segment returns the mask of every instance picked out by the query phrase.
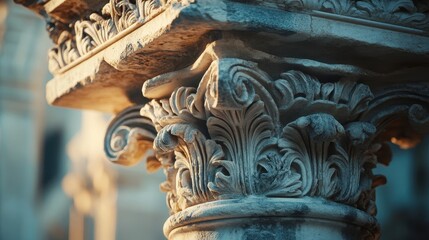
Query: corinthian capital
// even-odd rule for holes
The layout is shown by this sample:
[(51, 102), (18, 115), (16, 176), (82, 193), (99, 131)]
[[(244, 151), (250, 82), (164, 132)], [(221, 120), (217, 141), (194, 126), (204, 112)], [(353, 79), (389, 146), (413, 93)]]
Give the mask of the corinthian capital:
[[(243, 224), (249, 220), (236, 220), (248, 215), (240, 211), (229, 214), (222, 211), (232, 211), (234, 204), (243, 203), (267, 205), (271, 201), (280, 208), (269, 212), (255, 206), (250, 215), (281, 218), (290, 217), (324, 219), (341, 222), (350, 214), (354, 215), (345, 223), (358, 225), (359, 236), (371, 239), (378, 238), (378, 228), (375, 218), (375, 187), (385, 183), (384, 176), (374, 175), (372, 171), (378, 164), (388, 164), (390, 155), (386, 141), (396, 138), (402, 139), (404, 144), (418, 141), (418, 135), (412, 125), (423, 131), (428, 125), (429, 91), (424, 85), (414, 84), (371, 89), (368, 84), (345, 78), (324, 78), (323, 83), (315, 75), (296, 69), (289, 63), (290, 59), (280, 58), (256, 51), (252, 54), (241, 53), (243, 57), (220, 57), (219, 50), (208, 54), (204, 53), (196, 63), (187, 69), (159, 76), (146, 82), (143, 88), (143, 95), (156, 98), (142, 108), (141, 115), (151, 119), (158, 133), (154, 141), (154, 147), (167, 176), (167, 181), (161, 185), (167, 193), (167, 200), (172, 216), (165, 226), (165, 233), (172, 238), (186, 234), (192, 234), (192, 230), (182, 228), (184, 218), (193, 218), (196, 223), (209, 227), (200, 222), (207, 218), (218, 223), (231, 218)], [(327, 214), (323, 204), (327, 204), (340, 214)], [(310, 213), (299, 211), (303, 207), (311, 209)], [(194, 212), (202, 211), (201, 216), (193, 217)], [(313, 206), (317, 201), (323, 201), (322, 205)], [(239, 237), (247, 236), (243, 229)], [(315, 68), (307, 71), (315, 73)], [(404, 132), (406, 126), (410, 134)]]

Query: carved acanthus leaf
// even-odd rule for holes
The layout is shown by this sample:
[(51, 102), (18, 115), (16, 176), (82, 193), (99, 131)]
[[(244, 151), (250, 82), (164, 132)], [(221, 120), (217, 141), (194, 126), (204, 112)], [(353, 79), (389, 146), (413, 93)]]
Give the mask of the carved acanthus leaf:
[(371, 171), (377, 162), (377, 158), (375, 154), (379, 149), (378, 145), (371, 146), (367, 147), (372, 136), (374, 128), (371, 124), (362, 122), (353, 122), (345, 127), (330, 115), (326, 114), (315, 114), (304, 117), (302, 117), (293, 122), (289, 123), (283, 130), (283, 136), (279, 142), (279, 147), (285, 161), (290, 161), (291, 169), (302, 177), (298, 181), (302, 182), (301, 191), (300, 196), (310, 195), (311, 196), (320, 196), (335, 201), (352, 205), (356, 205), (361, 194), (372, 190), (372, 184), (373, 177)]
[[(210, 188), (223, 197), (233, 194), (242, 195), (250, 195), (258, 193), (255, 184), (259, 160), (267, 154), (267, 150), (273, 147), (277, 141), (274, 135), (274, 125), (271, 117), (264, 112), (264, 105), (262, 101), (257, 100), (249, 106), (238, 110), (228, 110), (212, 109), (213, 116), (207, 120), (207, 127), (211, 138), (222, 145), (228, 160), (219, 163), (219, 170), (215, 177), (219, 182), (222, 177), (223, 186), (231, 185), (224, 189), (215, 185)], [(245, 172), (239, 171), (246, 168)], [(233, 188), (238, 187), (238, 189)]]
[(321, 84), (314, 78), (308, 75), (298, 71), (289, 71), (281, 74), (281, 78), (275, 81), (273, 85), (274, 88), (273, 93), (277, 102), (283, 121), (287, 122), (294, 120), (294, 116), (287, 113), (292, 112), (299, 116), (303, 116), (315, 112), (325, 112), (330, 114), (341, 121), (349, 121), (356, 118), (360, 114), (367, 108), (368, 103), (373, 96), (368, 87), (368, 86), (349, 81), (339, 81), (335, 83), (327, 83)]
[(49, 67), (50, 71), (54, 72), (60, 69), (60, 68), (68, 63), (73, 61), (77, 59), (80, 55), (78, 50), (75, 44), (75, 42), (68, 40), (71, 39), (70, 33), (66, 31), (65, 31), (60, 34), (58, 41), (58, 45), (50, 50), (48, 54), (49, 60)]
[(137, 7), (136, 5), (131, 3), (127, 0), (112, 0), (107, 4), (103, 7), (102, 11), (103, 15), (106, 15), (111, 17), (111, 19), (115, 26), (115, 29), (119, 32), (123, 31), (124, 30), (137, 21), (138, 16)]
[(356, 8), (362, 11), (365, 17), (374, 19), (383, 20), (390, 23), (395, 23), (413, 26), (419, 28), (427, 29), (429, 22), (429, 18), (427, 14), (417, 12), (417, 9), (414, 4), (412, 0), (401, 0), (397, 1), (385, 0), (373, 0), (371, 1), (358, 1), (356, 4)]
[(89, 16), (90, 20), (78, 21), (74, 23), (75, 31), (76, 45), (79, 52), (80, 56), (84, 55), (95, 47), (100, 45), (107, 40), (117, 34), (115, 27), (111, 19), (105, 19), (97, 14), (94, 13)]
[(175, 183), (175, 191), (174, 195), (177, 199), (175, 203), (177, 206), (173, 208), (183, 209), (196, 204), (213, 200), (213, 195), (207, 187), (213, 180), (213, 174), (209, 174), (215, 171), (216, 162), (223, 158), (223, 153), (221, 147), (212, 140), (207, 140), (203, 134), (189, 124), (182, 123), (165, 126), (159, 133), (154, 144), (155, 149), (165, 152), (170, 152), (174, 151), (176, 158), (174, 165), (176, 178)]
[(256, 183), (255, 187), (258, 194), (262, 194), (271, 197), (296, 197), (302, 195), (302, 186), (301, 175), (295, 171), (291, 167), (291, 161), (281, 158), (278, 154), (274, 153), (269, 153), (259, 160), (255, 177), (256, 181), (254, 182)]
[[(329, 155), (329, 148), (332, 142), (334, 142), (344, 134), (344, 127), (330, 115), (326, 114), (314, 114), (308, 116), (302, 117), (288, 124), (283, 130), (282, 138), (279, 141), (279, 145), (280, 151), (283, 155), (283, 159), (289, 161), (292, 169), (301, 175), (302, 189), (301, 188), (302, 195), (315, 195), (319, 194), (324, 197), (328, 198), (335, 193), (335, 181), (331, 181), (334, 171), (326, 166)], [(322, 183), (317, 182), (322, 180)]]

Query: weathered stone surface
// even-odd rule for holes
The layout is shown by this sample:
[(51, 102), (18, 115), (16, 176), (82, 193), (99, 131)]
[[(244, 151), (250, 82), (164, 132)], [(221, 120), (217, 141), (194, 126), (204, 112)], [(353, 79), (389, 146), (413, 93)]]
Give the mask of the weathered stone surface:
[(44, 11), (52, 18), (63, 23), (69, 23), (73, 21), (81, 18), (81, 16), (88, 15), (92, 12), (98, 11), (101, 7), (106, 1), (88, 0), (48, 0), (44, 5)]
[(322, 200), (309, 198), (299, 199), (269, 198), (256, 197), (237, 200), (225, 200), (197, 205), (171, 216), (164, 225), (164, 232), (168, 239), (246, 239), (246, 240), (263, 238), (276, 240), (291, 239), (318, 239), (323, 240), (338, 239), (375, 239), (379, 236), (373, 234), (378, 227), (375, 218), (353, 208)]

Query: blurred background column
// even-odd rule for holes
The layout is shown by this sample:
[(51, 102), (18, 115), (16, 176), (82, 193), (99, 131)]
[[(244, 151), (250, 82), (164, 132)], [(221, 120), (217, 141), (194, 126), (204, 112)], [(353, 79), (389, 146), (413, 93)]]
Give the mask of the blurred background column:
[(413, 149), (404, 150), (392, 145), (393, 154), (393, 158), (388, 167), (379, 167), (374, 171), (378, 174), (384, 174), (387, 178), (387, 184), (377, 189), (377, 201), (378, 211), (377, 216), (382, 228), (382, 234), (381, 239), (390, 240), (412, 239), (417, 240), (427, 239), (429, 235), (429, 143), (429, 139), (427, 136), (422, 142)]
[[(42, 138), (41, 131), (43, 124), (43, 81), (48, 74), (44, 62), (37, 58), (48, 49), (47, 38), (44, 32), (44, 23), (30, 12), (17, 6), (12, 6), (11, 2), (2, 2), (0, 9), (0, 22), (4, 21), (0, 26), (0, 115), (0, 204), (0, 216), (1, 226), (0, 239), (33, 239), (40, 234), (36, 207), (38, 191), (38, 177), (41, 173), (40, 165), (41, 147)], [(7, 4), (7, 16), (5, 8)]]
[(68, 166), (64, 145), (79, 128), (80, 112), (54, 108), (47, 108), (45, 97), (44, 88), (47, 79), (51, 78), (46, 65), (46, 53), (52, 44), (45, 31), (45, 22), (34, 14), (10, 1), (2, 1), (0, 10), (0, 138), (0, 239), (63, 239), (67, 233), (68, 211), (70, 201), (63, 192), (59, 183), (67, 170)]
[(107, 124), (102, 114), (94, 112), (84, 112), (82, 118), (82, 129), (69, 144), (68, 151), (72, 164), (71, 170), (63, 180), (63, 188), (73, 200), (74, 205), (70, 207), (69, 239), (80, 240), (86, 239), (107, 240), (111, 240), (115, 239), (116, 225), (116, 197), (115, 174), (111, 166), (105, 161), (102, 149), (103, 135)]

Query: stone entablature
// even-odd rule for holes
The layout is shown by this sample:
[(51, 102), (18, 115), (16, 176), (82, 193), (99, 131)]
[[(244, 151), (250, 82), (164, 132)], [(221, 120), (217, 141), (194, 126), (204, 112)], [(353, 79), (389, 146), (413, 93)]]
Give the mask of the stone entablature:
[[(137, 0), (134, 4), (127, 0), (112, 0), (101, 8), (101, 16), (96, 12), (91, 13), (85, 20), (79, 20), (72, 22), (68, 30), (64, 30), (57, 36), (55, 41), (58, 46), (53, 48), (49, 54), (50, 60), (50, 69), (52, 73), (63, 72), (63, 68), (72, 63), (80, 57), (84, 56), (92, 50), (112, 38), (126, 29), (138, 26), (149, 20), (158, 13), (169, 7), (183, 6), (193, 3), (184, 1), (150, 0)], [(334, 1), (330, 0), (316, 1), (288, 0), (286, 1), (247, 1), (248, 3), (271, 7), (282, 10), (291, 11), (306, 12), (323, 17), (337, 19), (341, 21), (351, 21), (359, 22), (361, 18), (385, 23), (408, 27), (411, 32), (415, 29), (424, 31), (414, 31), (417, 33), (428, 35), (429, 14), (425, 13), (427, 6), (421, 6), (419, 10), (411, 0), (405, 0), (397, 2), (393, 1)], [(377, 23), (368, 22), (367, 24), (377, 25)], [(341, 16), (350, 17), (342, 19)], [(394, 25), (389, 27), (396, 28)], [(388, 25), (383, 26), (389, 28)]]

